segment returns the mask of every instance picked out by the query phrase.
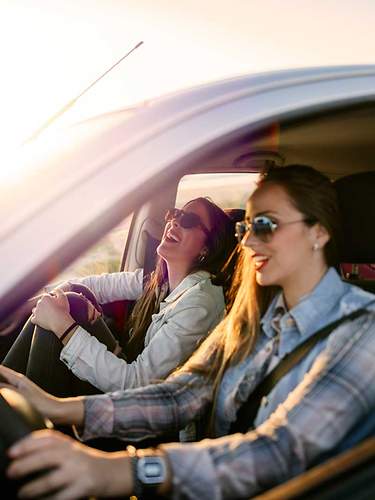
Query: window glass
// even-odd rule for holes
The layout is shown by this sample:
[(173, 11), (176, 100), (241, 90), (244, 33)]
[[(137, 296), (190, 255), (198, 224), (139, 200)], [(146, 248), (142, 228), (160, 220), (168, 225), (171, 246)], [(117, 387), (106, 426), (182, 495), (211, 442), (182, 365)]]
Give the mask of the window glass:
[(192, 199), (203, 196), (209, 197), (218, 205), (223, 208), (245, 208), (247, 199), (256, 187), (256, 182), (259, 176), (257, 173), (230, 173), (226, 174), (195, 174), (184, 176), (179, 183), (176, 202), (176, 206), (180, 207)]
[(77, 277), (82, 277), (97, 274), (115, 272), (120, 270), (121, 261), (127, 238), (132, 217), (132, 214), (121, 223), (108, 234), (82, 255), (60, 274), (60, 275), (52, 281), (56, 283)]

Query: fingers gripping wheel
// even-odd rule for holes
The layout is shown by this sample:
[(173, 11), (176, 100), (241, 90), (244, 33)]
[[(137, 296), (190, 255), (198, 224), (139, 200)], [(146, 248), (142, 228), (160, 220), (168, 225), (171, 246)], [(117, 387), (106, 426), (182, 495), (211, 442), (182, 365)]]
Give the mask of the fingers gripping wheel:
[(3, 388), (0, 391), (0, 483), (3, 488), (2, 491), (7, 492), (4, 498), (17, 498), (16, 491), (20, 485), (6, 479), (5, 470), (9, 462), (6, 453), (7, 449), (13, 444), (33, 431), (53, 427), (52, 423), (48, 420), (44, 418), (28, 403), (26, 399), (17, 392), (11, 389)]

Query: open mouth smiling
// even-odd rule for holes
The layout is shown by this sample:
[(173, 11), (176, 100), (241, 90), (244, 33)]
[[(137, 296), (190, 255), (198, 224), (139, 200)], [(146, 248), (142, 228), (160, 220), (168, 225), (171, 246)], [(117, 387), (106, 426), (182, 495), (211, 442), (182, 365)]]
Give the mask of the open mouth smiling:
[(168, 242), (175, 243), (179, 243), (180, 241), (180, 239), (174, 234), (170, 232), (165, 236), (165, 240)]
[(259, 271), (265, 267), (269, 260), (269, 257), (268, 257), (264, 255), (256, 254), (252, 256), (252, 258), (254, 262), (255, 270), (258, 271)]

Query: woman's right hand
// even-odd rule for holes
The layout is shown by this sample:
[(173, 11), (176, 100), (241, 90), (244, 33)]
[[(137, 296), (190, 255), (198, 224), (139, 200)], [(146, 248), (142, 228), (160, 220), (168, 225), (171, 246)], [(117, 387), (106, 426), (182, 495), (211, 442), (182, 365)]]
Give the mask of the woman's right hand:
[(43, 390), (25, 376), (5, 366), (0, 366), (0, 378), (1, 376), (0, 386), (14, 389), (27, 399), (42, 415), (53, 421), (56, 420), (56, 416), (58, 415), (61, 404), (61, 399), (55, 397)]
[(68, 292), (72, 290), (72, 284), (68, 281), (66, 281), (57, 286), (49, 292), (45, 290), (41, 290), (39, 294), (30, 298), (26, 301), (12, 314), (10, 318), (0, 323), (0, 336), (4, 336), (8, 335), (12, 333), (26, 321), (27, 317), (31, 315), (33, 309), (36, 305), (39, 299), (45, 294), (54, 293), (56, 289), (58, 289), (64, 292)]
[[(93, 449), (75, 441), (71, 438), (55, 431), (42, 430), (34, 432), (13, 445), (8, 451), (11, 463), (7, 470), (7, 476), (12, 479), (19, 479), (25, 477), (27, 483), (23, 485), (19, 491), (20, 498), (57, 498), (76, 499), (108, 496), (113, 497), (128, 497), (133, 489), (132, 469), (130, 459), (126, 452), (109, 453)], [(30, 474), (42, 473), (35, 476), (30, 478)]]

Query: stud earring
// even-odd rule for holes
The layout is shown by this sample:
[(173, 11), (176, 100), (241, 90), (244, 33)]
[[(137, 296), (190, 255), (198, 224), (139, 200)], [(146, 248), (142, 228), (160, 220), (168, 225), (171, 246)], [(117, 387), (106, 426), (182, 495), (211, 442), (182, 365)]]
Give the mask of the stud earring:
[(199, 263), (203, 263), (206, 258), (207, 254), (207, 251), (201, 251), (203, 252), (199, 255), (198, 259)]
[(316, 251), (320, 248), (318, 243), (316, 243), (318, 242), (314, 243), (313, 248), (314, 251)]

